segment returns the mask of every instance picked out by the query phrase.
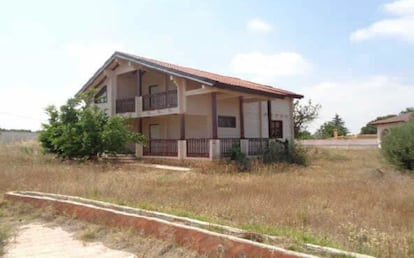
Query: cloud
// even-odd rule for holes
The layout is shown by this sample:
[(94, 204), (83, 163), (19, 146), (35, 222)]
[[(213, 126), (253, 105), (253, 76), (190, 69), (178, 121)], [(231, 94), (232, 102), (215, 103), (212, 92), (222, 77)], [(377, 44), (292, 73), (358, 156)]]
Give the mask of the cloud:
[(371, 39), (376, 38), (395, 38), (404, 40), (410, 42), (414, 42), (414, 0), (399, 0), (385, 5), (384, 4), (383, 9), (386, 12), (397, 17), (385, 19), (375, 22), (367, 27), (357, 30), (351, 33), (350, 38), (351, 41), (362, 41)]
[(320, 114), (320, 118), (311, 126), (311, 130), (316, 130), (323, 123), (333, 118), (336, 112), (346, 121), (346, 126), (350, 129), (352, 133), (359, 133), (360, 128), (373, 119), (380, 115), (395, 114), (409, 106), (413, 106), (412, 97), (414, 94), (414, 84), (410, 84), (402, 83), (400, 79), (382, 75), (377, 75), (363, 78), (339, 81), (325, 81), (310, 87), (305, 88), (301, 91), (307, 99), (312, 99), (314, 103), (320, 103), (322, 107)]
[(251, 31), (264, 33), (269, 32), (272, 30), (272, 27), (267, 23), (257, 18), (252, 18), (254, 19), (249, 20), (247, 24), (247, 29)]
[(299, 54), (294, 52), (284, 52), (272, 54), (265, 54), (258, 51), (238, 54), (231, 60), (231, 70), (235, 73), (250, 78), (251, 80), (263, 83), (274, 83), (275, 78), (282, 76), (288, 76), (305, 74), (311, 67), (310, 63), (303, 57)]

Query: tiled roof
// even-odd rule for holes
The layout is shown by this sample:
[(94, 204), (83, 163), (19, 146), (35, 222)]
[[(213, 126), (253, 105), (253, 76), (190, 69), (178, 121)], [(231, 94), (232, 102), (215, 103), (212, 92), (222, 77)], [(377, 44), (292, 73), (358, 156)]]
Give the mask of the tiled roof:
[(266, 95), (276, 97), (285, 97), (302, 98), (303, 95), (270, 86), (243, 80), (239, 78), (212, 73), (192, 68), (177, 65), (157, 60), (125, 53), (121, 52), (115, 52), (113, 55), (104, 65), (86, 84), (81, 91), (85, 90), (93, 80), (96, 77), (116, 58), (126, 59), (141, 65), (161, 69), (166, 72), (170, 72), (176, 74), (185, 76), (190, 79), (194, 79), (198, 81), (205, 81), (207, 85), (223, 88), (251, 93)]
[(376, 125), (389, 124), (396, 123), (407, 122), (411, 120), (413, 113), (406, 113), (393, 117), (385, 119), (372, 122), (369, 124)]

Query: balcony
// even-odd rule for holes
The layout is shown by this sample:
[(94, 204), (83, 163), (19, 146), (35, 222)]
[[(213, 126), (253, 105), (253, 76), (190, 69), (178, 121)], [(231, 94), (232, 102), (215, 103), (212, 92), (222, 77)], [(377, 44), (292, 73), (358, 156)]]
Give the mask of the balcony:
[(172, 108), (177, 107), (177, 90), (172, 90), (170, 91), (153, 94), (142, 96), (143, 106), (143, 111), (148, 111), (160, 109)]

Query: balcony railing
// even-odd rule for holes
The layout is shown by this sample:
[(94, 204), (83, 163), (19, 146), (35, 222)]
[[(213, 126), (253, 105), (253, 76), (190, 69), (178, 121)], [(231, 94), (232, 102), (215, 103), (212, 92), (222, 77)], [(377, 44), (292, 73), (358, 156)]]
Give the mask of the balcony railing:
[(144, 111), (169, 108), (176, 107), (177, 107), (177, 90), (172, 90), (170, 91), (153, 94), (142, 96), (143, 102), (143, 109)]
[(143, 152), (144, 155), (153, 156), (177, 156), (178, 154), (178, 149), (177, 140), (167, 139), (152, 139), (148, 140), (147, 145), (144, 147)]
[(120, 99), (116, 100), (116, 113), (120, 113), (135, 112), (135, 98), (128, 98), (126, 99)]

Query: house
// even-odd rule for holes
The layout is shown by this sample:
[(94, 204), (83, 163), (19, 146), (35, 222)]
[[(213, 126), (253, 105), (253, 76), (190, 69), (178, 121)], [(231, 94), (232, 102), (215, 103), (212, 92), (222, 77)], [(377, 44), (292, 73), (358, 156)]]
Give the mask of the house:
[(405, 123), (411, 120), (413, 115), (413, 111), (408, 113), (404, 113), (397, 116), (372, 122), (369, 124), (376, 126), (377, 128), (377, 138), (378, 146), (381, 147), (381, 141), (386, 134), (389, 133), (389, 129), (394, 126), (399, 125), (403, 123)]
[(109, 116), (120, 115), (128, 116), (132, 129), (144, 134), (149, 140), (146, 146), (136, 145), (135, 152), (137, 157), (167, 157), (179, 159), (194, 158), (220, 159), (235, 144), (240, 144), (241, 150), (248, 155), (257, 155), (269, 142), (270, 138), (293, 141), (293, 100), (304, 96), (288, 91), (243, 80), (238, 78), (221, 75), (120, 52), (115, 52), (87, 82), (77, 94), (96, 88), (94, 102), (106, 111)]

